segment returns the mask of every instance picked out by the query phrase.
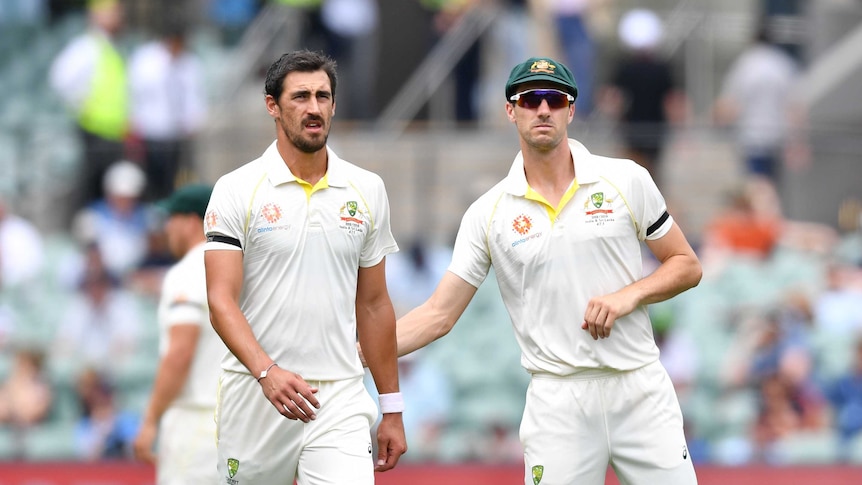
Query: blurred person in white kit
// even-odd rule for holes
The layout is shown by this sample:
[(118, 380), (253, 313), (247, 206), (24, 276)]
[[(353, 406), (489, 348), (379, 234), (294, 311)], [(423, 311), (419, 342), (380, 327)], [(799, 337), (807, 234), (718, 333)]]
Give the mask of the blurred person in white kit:
[(143, 44), (133, 52), (129, 62), (130, 109), (132, 135), (141, 142), (143, 167), (148, 181), (144, 199), (150, 201), (165, 198), (173, 191), (178, 176), (182, 169), (192, 169), (192, 152), (193, 136), (201, 129), (207, 113), (206, 85), (203, 81), (200, 59), (187, 47), (187, 27), (182, 22), (169, 20), (161, 30), (159, 38)]
[[(203, 483), (217, 483), (217, 450), (215, 442), (216, 427), (213, 415), (215, 409), (220, 362), (227, 349), (210, 324), (206, 292), (203, 219), (212, 190), (209, 185), (193, 184), (181, 187), (159, 204), (169, 215), (165, 227), (170, 252), (180, 260), (166, 273), (158, 308), (160, 335), (160, 361), (149, 403), (145, 411), (142, 424), (133, 446), (136, 458), (157, 465), (157, 485)], [(159, 440), (156, 453), (153, 445)]]

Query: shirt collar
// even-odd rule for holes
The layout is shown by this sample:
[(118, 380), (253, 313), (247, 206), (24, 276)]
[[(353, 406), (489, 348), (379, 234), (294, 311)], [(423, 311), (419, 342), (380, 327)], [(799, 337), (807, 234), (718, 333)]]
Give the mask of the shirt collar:
[[(277, 149), (277, 143), (275, 140), (266, 150), (261, 157), (268, 177), (273, 186), (277, 186), (282, 184), (296, 181), (296, 178), (289, 169), (279, 153)], [(332, 150), (326, 146), (328, 160), (327, 173), (327, 179), (329, 187), (346, 187), (348, 183), (344, 168), (345, 162)]]
[[(583, 144), (573, 139), (567, 139), (574, 164), (576, 179), (579, 185), (584, 185), (598, 181), (598, 171), (597, 163), (594, 157)], [(519, 151), (515, 158), (505, 181), (504, 187), (506, 191), (513, 195), (520, 196), (526, 196), (528, 185), (524, 169), (523, 154)]]

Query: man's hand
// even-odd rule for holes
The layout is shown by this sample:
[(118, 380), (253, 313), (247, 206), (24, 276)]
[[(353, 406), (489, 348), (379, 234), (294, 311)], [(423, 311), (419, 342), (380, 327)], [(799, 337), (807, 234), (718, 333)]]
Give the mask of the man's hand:
[(143, 422), (141, 427), (133, 443), (133, 449), (134, 455), (137, 459), (150, 464), (155, 465), (157, 460), (153, 450), (153, 446), (157, 433), (157, 425), (153, 423)]
[(312, 387), (299, 375), (275, 366), (268, 371), (267, 376), (259, 381), (263, 391), (268, 400), (274, 405), (278, 412), (289, 419), (300, 420), (306, 423), (317, 418), (314, 409), (320, 409), (320, 403), (314, 395), (319, 390)]
[(389, 470), (395, 467), (401, 455), (407, 451), (407, 446), (401, 413), (385, 413), (377, 430), (378, 448), (378, 459), (375, 467), (375, 471), (382, 472)]
[(616, 293), (592, 298), (589, 302), (586, 310), (582, 329), (587, 330), (595, 341), (601, 338), (606, 338), (610, 336), (613, 325), (617, 319), (630, 313), (635, 309), (636, 305), (633, 299), (629, 298), (622, 292), (616, 292)]

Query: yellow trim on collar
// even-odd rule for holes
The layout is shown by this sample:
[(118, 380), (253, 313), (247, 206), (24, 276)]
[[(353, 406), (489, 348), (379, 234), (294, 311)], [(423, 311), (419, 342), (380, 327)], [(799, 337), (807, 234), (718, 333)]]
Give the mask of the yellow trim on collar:
[(306, 194), (307, 200), (310, 200), (311, 195), (315, 192), (329, 187), (328, 180), (328, 171), (313, 187), (310, 183), (295, 176), (294, 177), (297, 183), (301, 185)]
[(579, 186), (576, 178), (567, 190), (563, 195), (557, 207), (555, 208), (540, 194), (533, 189), (528, 184), (525, 196), (526, 199), (538, 202), (544, 205), (550, 219), (552, 226), (563, 209), (573, 197)]

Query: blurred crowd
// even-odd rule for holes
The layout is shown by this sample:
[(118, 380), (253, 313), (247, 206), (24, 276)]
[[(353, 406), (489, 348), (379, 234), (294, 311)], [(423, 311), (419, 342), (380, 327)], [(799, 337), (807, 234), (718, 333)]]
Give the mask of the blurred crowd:
[[(0, 30), (7, 26), (66, 32), (40, 70), (47, 90), (63, 109), (51, 113), (72, 123), (78, 160), (68, 174), (69, 191), (55, 210), (64, 214), (59, 230), (42, 229), (16, 210), (15, 187), (4, 181), (0, 198), (0, 459), (127, 459), (157, 363), (156, 299), (163, 274), (171, 262), (160, 227), (162, 215), (152, 206), (182, 182), (200, 179), (193, 139), (205, 125), (211, 102), (202, 63), (188, 37), (201, 22), (217, 31), (220, 50), (236, 49), (252, 20), (268, 5), (283, 4), (301, 16), (303, 44), (325, 50), (338, 60), (341, 74), (351, 80), (339, 94), (339, 118), (363, 120), (378, 115), (373, 93), (378, 65), (374, 33), (381, 27), (380, 3), (372, 0), (193, 0), (187, 2), (53, 1), (0, 1)], [(801, 66), (794, 52), (774, 41), (763, 23), (722, 78), (713, 111), (715, 123), (733, 128), (744, 175), (695, 242), (706, 274), (700, 286), (670, 301), (650, 308), (664, 363), (675, 382), (686, 415), (692, 458), (721, 464), (862, 461), (862, 201), (862, 193), (840, 207), (839, 227), (786, 219), (776, 184), (786, 167), (810, 162), (800, 133), (806, 120), (792, 99), (790, 84)], [(619, 153), (647, 167), (661, 186), (666, 183), (660, 163), (669, 130), (688, 116), (690, 107), (678, 80), (678, 67), (662, 54), (663, 18), (647, 8), (630, 10), (612, 0), (496, 0), (414, 0), (427, 19), (429, 49), (475, 9), (492, 4), (499, 9), (494, 28), (471, 45), (451, 71), (457, 87), (452, 110), (455, 120), (470, 123), (483, 117), (480, 95), (488, 42), (508, 56), (500, 65), (550, 45), (573, 70), (579, 86), (577, 112), (580, 124), (612, 120), (619, 125)], [(527, 381), (508, 319), (490, 276), (450, 337), (400, 360), (401, 388), (408, 406), (404, 418), (410, 450), (405, 460), (515, 462), (521, 460), (518, 427)], [(387, 259), (388, 286), (399, 316), (428, 297), (448, 264), (450, 248), (419, 239), (399, 242), (402, 251)], [(609, 36), (619, 52), (602, 59)], [(609, 11), (622, 13), (611, 23)]]

